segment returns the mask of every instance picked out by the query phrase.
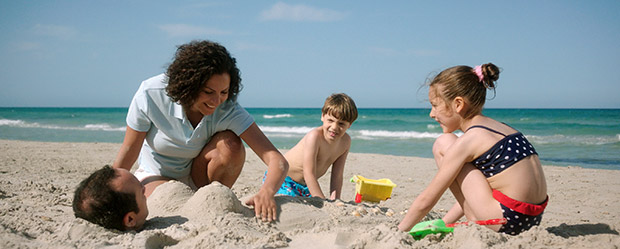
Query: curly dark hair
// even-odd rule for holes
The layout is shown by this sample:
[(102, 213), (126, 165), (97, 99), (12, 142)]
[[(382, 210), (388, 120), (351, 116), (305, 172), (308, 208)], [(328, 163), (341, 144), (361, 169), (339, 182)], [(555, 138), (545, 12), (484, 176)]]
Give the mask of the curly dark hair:
[(227, 101), (236, 101), (237, 96), (242, 87), (241, 82), (240, 72), (236, 65), (236, 59), (231, 56), (225, 47), (217, 43), (210, 41), (192, 41), (189, 43), (180, 45), (177, 50), (173, 61), (169, 66), (166, 73), (169, 79), (166, 89), (168, 96), (174, 101), (185, 107), (189, 107), (193, 104), (199, 93), (203, 88), (205, 83), (214, 75), (219, 74), (228, 73), (230, 77), (230, 83)]
[[(458, 96), (464, 97), (471, 107), (465, 112), (464, 117), (469, 118), (481, 112), (486, 100), (486, 93), (487, 89), (495, 91), (496, 85), (495, 81), (499, 79), (500, 70), (497, 66), (491, 63), (480, 65), (482, 71), (483, 77), (481, 82), (472, 67), (462, 65), (460, 66), (455, 66), (444, 70), (434, 77), (429, 84), (431, 86), (442, 85), (443, 87), (441, 93), (436, 96), (442, 96), (446, 103), (448, 103)], [(439, 89), (435, 88), (436, 92)]]
[(109, 229), (115, 229), (123, 231), (127, 228), (123, 225), (123, 219), (126, 214), (132, 211), (138, 213), (139, 211), (135, 193), (125, 193), (113, 190), (109, 183), (118, 176), (113, 168), (106, 164), (102, 169), (97, 170), (79, 184), (75, 192), (72, 206), (74, 211), (75, 217), (84, 219), (95, 224), (97, 224)]

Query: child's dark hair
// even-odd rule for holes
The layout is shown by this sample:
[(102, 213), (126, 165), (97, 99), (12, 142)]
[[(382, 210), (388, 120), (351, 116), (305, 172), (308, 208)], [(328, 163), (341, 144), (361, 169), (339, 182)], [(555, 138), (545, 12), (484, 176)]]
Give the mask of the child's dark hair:
[(464, 112), (464, 118), (470, 118), (481, 112), (486, 100), (486, 89), (495, 90), (495, 82), (499, 77), (500, 69), (495, 65), (491, 63), (487, 63), (479, 66), (479, 68), (474, 68), (467, 66), (456, 66), (444, 70), (432, 79), (429, 86), (434, 88), (436, 92), (436, 96), (441, 96), (446, 104), (451, 102), (455, 97), (462, 96), (470, 107)]
[(228, 94), (228, 100), (235, 101), (242, 87), (241, 82), (240, 72), (236, 65), (236, 59), (231, 56), (225, 47), (217, 43), (209, 41), (194, 41), (179, 46), (175, 54), (175, 58), (168, 68), (166, 74), (169, 79), (166, 89), (168, 96), (174, 101), (185, 107), (191, 106), (194, 102), (198, 95), (203, 89), (205, 83), (214, 75), (219, 74), (228, 73), (230, 77), (230, 84)]
[(123, 223), (123, 219), (126, 214), (132, 211), (138, 213), (139, 210), (135, 194), (116, 191), (111, 187), (111, 181), (118, 176), (113, 168), (107, 165), (101, 169), (97, 170), (79, 184), (75, 192), (73, 202), (73, 210), (76, 218), (81, 218), (109, 229), (116, 229), (122, 231), (126, 229)]
[(337, 93), (333, 94), (327, 98), (322, 109), (322, 114), (328, 114), (333, 116), (336, 118), (352, 123), (356, 120), (358, 116), (358, 112), (355, 103), (352, 98), (347, 95), (343, 93)]

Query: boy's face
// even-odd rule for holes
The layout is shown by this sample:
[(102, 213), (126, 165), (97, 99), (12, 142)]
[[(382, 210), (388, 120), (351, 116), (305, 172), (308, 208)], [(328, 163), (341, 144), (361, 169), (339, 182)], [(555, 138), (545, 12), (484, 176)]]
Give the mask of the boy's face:
[(351, 123), (347, 121), (341, 120), (333, 116), (328, 113), (322, 115), (321, 119), (323, 123), (322, 127), (323, 131), (324, 137), (327, 141), (332, 141), (336, 140), (340, 138), (344, 135), (346, 131), (351, 125)]
[(133, 193), (136, 197), (136, 201), (138, 205), (139, 211), (136, 215), (136, 225), (133, 227), (128, 227), (128, 229), (138, 230), (143, 226), (145, 222), (148, 215), (148, 210), (144, 187), (138, 179), (131, 173), (125, 169), (115, 168), (116, 174), (119, 176), (113, 180), (112, 184), (114, 184), (118, 191), (126, 193)]

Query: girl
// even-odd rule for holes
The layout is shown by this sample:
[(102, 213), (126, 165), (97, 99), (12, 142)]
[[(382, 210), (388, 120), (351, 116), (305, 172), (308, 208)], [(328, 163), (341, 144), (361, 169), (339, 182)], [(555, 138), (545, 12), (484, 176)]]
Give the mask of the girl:
[[(464, 215), (470, 221), (474, 221), (503, 218), (507, 219), (507, 224), (487, 226), (495, 231), (516, 235), (540, 223), (548, 199), (546, 182), (537, 153), (525, 136), (510, 126), (485, 116), (481, 112), (485, 101), (487, 89), (495, 90), (495, 82), (499, 77), (499, 68), (493, 64), (489, 63), (473, 68), (466, 66), (456, 66), (442, 71), (429, 83), (429, 99), (432, 106), (430, 117), (436, 120), (445, 132), (435, 142), (433, 146), (434, 157), (439, 169), (427, 188), (415, 199), (398, 228), (403, 231), (408, 231), (432, 209), (447, 188), (451, 190), (457, 201), (443, 218), (444, 223), (454, 223)], [(451, 132), (460, 130), (465, 133), (459, 138)]]

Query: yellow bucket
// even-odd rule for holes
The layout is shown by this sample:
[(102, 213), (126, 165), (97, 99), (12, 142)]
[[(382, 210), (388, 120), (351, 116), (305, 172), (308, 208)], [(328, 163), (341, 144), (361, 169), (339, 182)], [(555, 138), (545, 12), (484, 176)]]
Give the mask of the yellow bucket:
[(377, 202), (375, 203), (389, 199), (391, 195), (393, 189), (396, 185), (391, 180), (387, 179), (380, 179), (376, 180), (363, 177), (359, 175), (354, 175), (350, 181), (356, 183), (356, 195), (355, 202), (358, 203), (362, 201)]

